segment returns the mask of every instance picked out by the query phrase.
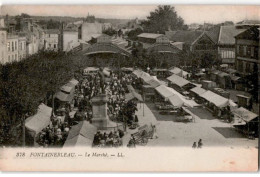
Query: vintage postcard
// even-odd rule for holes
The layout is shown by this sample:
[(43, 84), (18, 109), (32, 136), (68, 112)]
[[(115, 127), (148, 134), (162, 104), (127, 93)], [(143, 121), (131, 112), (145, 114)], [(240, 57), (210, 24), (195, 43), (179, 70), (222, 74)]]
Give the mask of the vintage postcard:
[(197, 171), (254, 172), (258, 170), (259, 113), (260, 23), (260, 6), (254, 5), (161, 5), (0, 5), (0, 171), (61, 171), (96, 172), (185, 172)]

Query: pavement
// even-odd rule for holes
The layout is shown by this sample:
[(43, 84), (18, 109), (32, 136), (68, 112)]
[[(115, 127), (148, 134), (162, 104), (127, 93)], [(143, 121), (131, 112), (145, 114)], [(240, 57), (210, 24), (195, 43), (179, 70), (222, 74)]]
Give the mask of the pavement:
[[(147, 124), (148, 125), (152, 124), (156, 126), (157, 133), (159, 138), (155, 139), (151, 139), (146, 146), (150, 147), (157, 146), (186, 146), (191, 147), (194, 142), (198, 142), (199, 139), (202, 139), (203, 146), (218, 146), (223, 147), (223, 146), (231, 148), (237, 146), (247, 148), (258, 148), (258, 137), (254, 140), (250, 140), (245, 136), (234, 129), (231, 124), (222, 121), (212, 116), (212, 114), (206, 109), (202, 107), (198, 108), (188, 108), (195, 115), (195, 122), (182, 122), (176, 121), (177, 117), (173, 115), (160, 115), (158, 110), (155, 107), (153, 103), (147, 103), (145, 104), (141, 103), (137, 105), (138, 110), (136, 114), (139, 118), (139, 122), (140, 126)], [(126, 130), (128, 132), (124, 138), (128, 142), (130, 138), (131, 133), (137, 132), (137, 128), (136, 130)], [(124, 142), (124, 145), (128, 144)]]

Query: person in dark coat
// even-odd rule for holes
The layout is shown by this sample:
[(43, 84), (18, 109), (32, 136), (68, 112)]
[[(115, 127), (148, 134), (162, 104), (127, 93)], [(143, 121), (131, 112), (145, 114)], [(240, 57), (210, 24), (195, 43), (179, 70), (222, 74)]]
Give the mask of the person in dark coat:
[(202, 148), (203, 142), (202, 144), (202, 139), (199, 139), (198, 144), (198, 148)]
[(197, 145), (195, 141), (192, 146), (192, 148), (197, 148)]

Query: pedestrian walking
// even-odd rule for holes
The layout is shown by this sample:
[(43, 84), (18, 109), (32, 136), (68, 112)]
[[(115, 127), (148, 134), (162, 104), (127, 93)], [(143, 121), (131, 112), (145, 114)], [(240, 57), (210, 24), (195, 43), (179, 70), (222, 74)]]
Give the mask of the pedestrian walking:
[(203, 142), (202, 144), (202, 139), (199, 139), (198, 144), (198, 148), (202, 148)]
[(195, 141), (192, 146), (192, 148), (197, 148), (197, 145)]

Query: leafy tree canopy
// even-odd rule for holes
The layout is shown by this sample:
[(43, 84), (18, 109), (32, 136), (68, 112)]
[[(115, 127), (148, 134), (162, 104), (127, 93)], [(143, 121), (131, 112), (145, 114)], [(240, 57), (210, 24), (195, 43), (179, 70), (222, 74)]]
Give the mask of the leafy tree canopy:
[(158, 7), (155, 11), (151, 12), (150, 11), (150, 16), (148, 16), (146, 21), (143, 22), (144, 30), (144, 31), (152, 33), (158, 33), (156, 32), (163, 33), (168, 30), (178, 30), (185, 29), (186, 27), (184, 24), (184, 20), (179, 16), (175, 10), (175, 8), (169, 5), (164, 5), (162, 6), (158, 6)]

